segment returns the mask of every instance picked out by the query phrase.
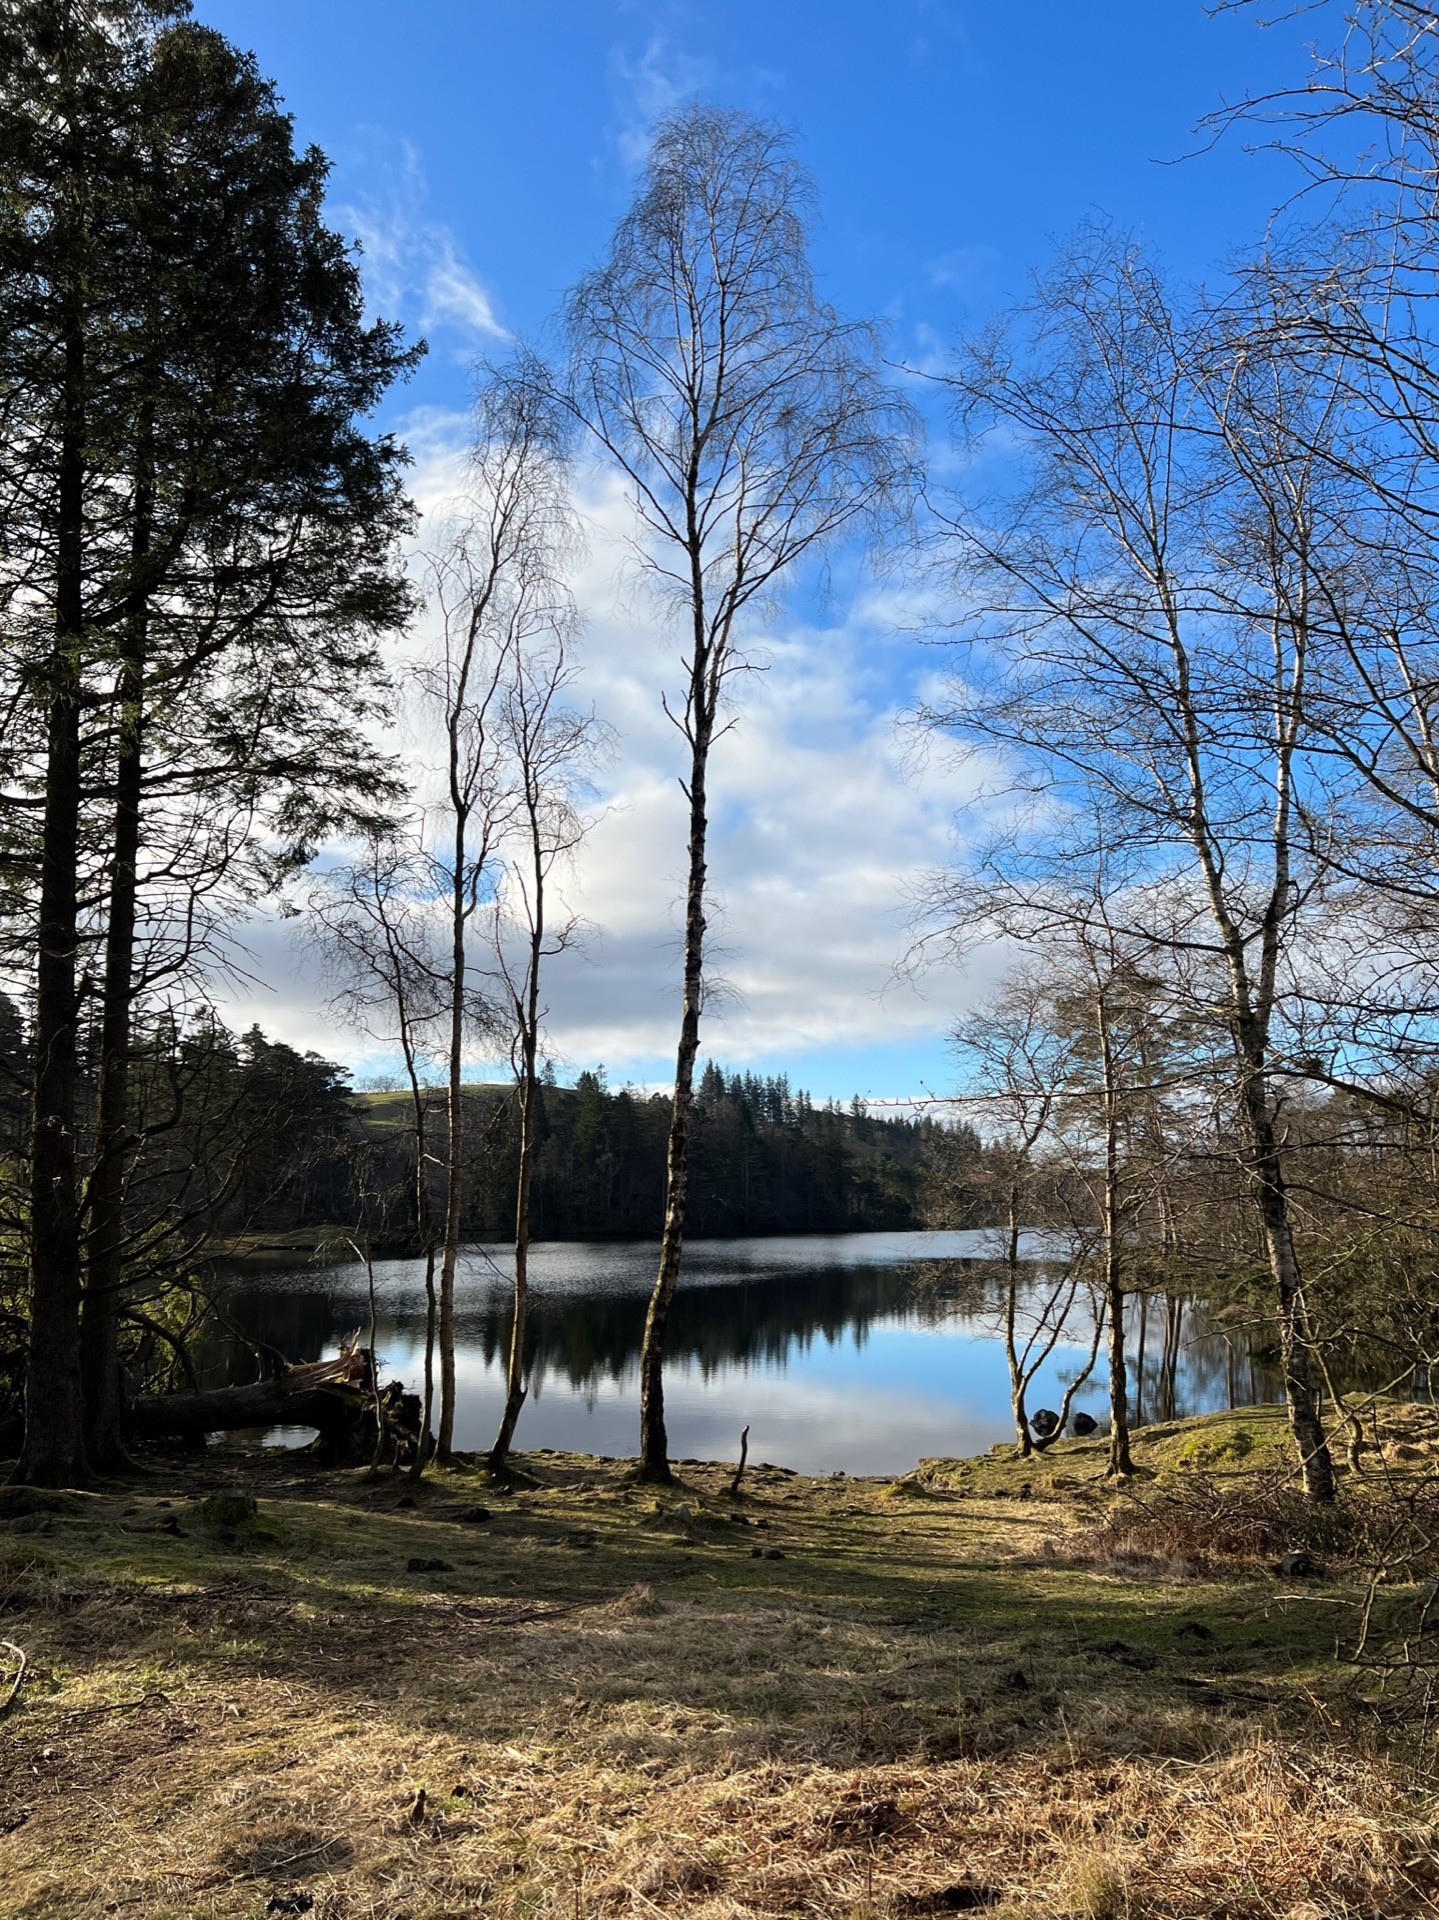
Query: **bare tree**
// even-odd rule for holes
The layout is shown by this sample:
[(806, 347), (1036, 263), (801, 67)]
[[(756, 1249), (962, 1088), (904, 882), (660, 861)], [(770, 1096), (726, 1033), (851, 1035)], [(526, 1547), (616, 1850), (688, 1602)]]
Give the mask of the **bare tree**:
[(539, 635), (551, 635), (570, 616), (560, 574), (573, 525), (554, 407), (544, 382), (530, 366), (521, 377), (489, 374), (479, 388), (467, 491), (451, 504), (430, 563), (432, 594), (440, 615), (440, 651), (422, 675), (444, 742), (443, 818), (434, 860), (448, 908), (447, 1174), (441, 1261), (439, 1327), (441, 1386), (438, 1449), (442, 1460), (452, 1452), (455, 1411), (454, 1300), (464, 1192), (463, 1062), (467, 1035), (478, 1027), (499, 1030), (471, 972), (469, 946), (475, 915), (494, 895), (499, 878), (499, 850), (520, 805), (507, 719), (517, 666)]
[[(1022, 438), (1018, 472), (993, 500), (970, 507), (951, 526), (986, 646), (969, 653), (970, 676), (932, 719), (970, 739), (998, 745), (1040, 806), (1043, 865), (1094, 865), (1082, 822), (1103, 817), (1109, 840), (1200, 910), (1177, 936), (1136, 916), (1135, 935), (1170, 943), (1207, 982), (1229, 1040), (1244, 1163), (1262, 1227), (1278, 1321), (1290, 1423), (1310, 1497), (1333, 1498), (1332, 1465), (1319, 1414), (1310, 1316), (1291, 1217), (1276, 1052), (1282, 1052), (1285, 975), (1318, 884), (1299, 817), (1320, 798), (1303, 792), (1305, 696), (1315, 636), (1312, 578), (1325, 520), (1325, 474), (1301, 449), (1322, 437), (1333, 384), (1291, 381), (1291, 368), (1217, 326), (1179, 319), (1158, 276), (1121, 240), (1091, 229), (1039, 285), (1018, 341), (997, 333), (979, 340), (952, 385), (970, 423), (1001, 421)], [(1019, 837), (1004, 856), (1013, 871), (1023, 869), (1036, 848)]]
[(662, 1377), (667, 1326), (682, 1256), (695, 1067), (705, 986), (709, 760), (735, 679), (749, 664), (744, 648), (750, 618), (804, 557), (867, 522), (871, 527), (905, 499), (913, 483), (912, 414), (880, 377), (875, 329), (839, 318), (815, 291), (805, 231), (813, 190), (780, 129), (736, 112), (698, 104), (661, 123), (635, 202), (616, 230), (607, 260), (577, 285), (564, 312), (570, 357), (562, 397), (601, 451), (625, 475), (638, 524), (637, 555), (685, 634), (682, 694), (669, 712), (687, 747), (688, 862), (684, 901), (683, 994), (668, 1153), (662, 1251), (647, 1318), (641, 1361), (641, 1475), (654, 1482), (670, 1480)]
[[(409, 1100), (415, 1227), (424, 1269), (426, 1323), (420, 1439), (410, 1471), (415, 1478), (423, 1471), (434, 1410), (434, 1359), (437, 1325), (436, 1246), (430, 1188), (433, 1159), (429, 1136), (429, 1090), (424, 1069), (447, 1015), (446, 977), (430, 897), (429, 868), (415, 835), (407, 842), (401, 835), (376, 833), (353, 864), (333, 868), (311, 892), (307, 904), (314, 940), (336, 985), (335, 1009), (352, 1027), (399, 1048)], [(373, 1288), (373, 1275), (366, 1252), (367, 1271)]]
[(1073, 1034), (1072, 1091), (1061, 1103), (1060, 1132), (1075, 1122), (1078, 1136), (1069, 1153), (1070, 1164), (1092, 1192), (1092, 1212), (1098, 1223), (1099, 1287), (1106, 1317), (1110, 1420), (1108, 1474), (1132, 1473), (1126, 1332), (1126, 1302), (1142, 1290), (1142, 1270), (1149, 1263), (1163, 1270), (1166, 1234), (1170, 1233), (1168, 1179), (1174, 1144), (1159, 1112), (1179, 1093), (1192, 1099), (1200, 1084), (1190, 1070), (1195, 1062), (1177, 1057), (1159, 1002), (1163, 990), (1148, 943), (1137, 946), (1114, 921), (1117, 902), (1098, 884), (1087, 898), (1076, 902), (1072, 922), (1057, 930), (1048, 961), (1056, 992), (1056, 1013)]
[(1115, 1003), (1124, 988), (1121, 975), (1099, 943), (1086, 942), (1085, 950), (1099, 1077), (1102, 1150), (1100, 1191), (1102, 1228), (1103, 1294), (1108, 1325), (1108, 1357), (1110, 1425), (1108, 1473), (1128, 1476), (1132, 1471), (1125, 1338), (1125, 1243), (1129, 1212), (1122, 1167), (1122, 1046)]
[(496, 961), (512, 1020), (511, 1054), (519, 1111), (514, 1238), (514, 1289), (503, 1415), (487, 1462), (492, 1472), (503, 1472), (525, 1397), (524, 1348), (528, 1308), (532, 1178), (539, 1133), (541, 1090), (540, 1046), (545, 1009), (540, 998), (544, 965), (573, 945), (580, 923), (556, 899), (554, 879), (583, 838), (586, 822), (575, 803), (599, 736), (591, 715), (563, 704), (575, 670), (570, 656), (575, 613), (559, 599), (531, 638), (521, 637), (507, 664), (500, 725), (511, 767), (516, 806), (497, 916)]
[(1068, 1385), (1054, 1429), (1037, 1436), (1028, 1407), (1028, 1391), (1071, 1325), (1083, 1287), (1077, 1258), (1037, 1263), (1025, 1255), (1024, 1232), (1054, 1198), (1043, 1191), (1052, 1178), (1053, 1131), (1063, 1093), (1071, 1075), (1074, 1039), (1054, 1014), (1053, 982), (1049, 967), (1016, 968), (995, 997), (959, 1026), (953, 1037), (968, 1096), (978, 1104), (989, 1139), (987, 1166), (1002, 1216), (1002, 1244), (997, 1266), (1001, 1289), (1000, 1310), (1018, 1455), (1025, 1458), (1063, 1432), (1076, 1391), (1090, 1378), (1098, 1353), (1104, 1321), (1102, 1302), (1092, 1299), (1092, 1342), (1087, 1361)]

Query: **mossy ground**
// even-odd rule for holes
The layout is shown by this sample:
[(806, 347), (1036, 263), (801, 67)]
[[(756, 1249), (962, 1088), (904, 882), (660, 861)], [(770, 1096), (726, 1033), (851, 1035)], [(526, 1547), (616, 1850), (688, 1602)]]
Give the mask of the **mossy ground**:
[[(1145, 1426), (1132, 1433), (1131, 1452), (1137, 1476), (1147, 1480), (1198, 1469), (1218, 1475), (1289, 1469), (1293, 1456), (1284, 1410), (1280, 1406), (1263, 1405)], [(1102, 1434), (1083, 1440), (1062, 1440), (1022, 1461), (1016, 1459), (1012, 1446), (1002, 1444), (983, 1457), (923, 1460), (912, 1479), (916, 1484), (942, 1486), (952, 1492), (1001, 1491), (1029, 1481), (1032, 1494), (1103, 1492), (1107, 1467), (1108, 1439)], [(1385, 1408), (1386, 1422), (1395, 1419), (1397, 1409)]]
[[(1076, 1442), (1033, 1462), (932, 1463), (901, 1484), (752, 1471), (740, 1502), (725, 1497), (728, 1468), (685, 1463), (673, 1491), (637, 1487), (626, 1463), (532, 1454), (509, 1495), (472, 1467), (408, 1480), (315, 1472), (276, 1450), (159, 1463), (138, 1486), (11, 1501), (0, 1523), (0, 1635), (25, 1647), (32, 1668), (0, 1735), (0, 1913), (13, 1920), (116, 1914), (180, 1918), (310, 1911), (324, 1920), (458, 1920), (462, 1916), (893, 1916), (984, 1908), (1004, 1915), (1333, 1916), (1432, 1912), (1439, 1863), (1422, 1742), (1384, 1731), (1366, 1686), (1333, 1657), (1354, 1592), (1341, 1576), (1307, 1589), (1257, 1566), (1218, 1580), (1111, 1562), (1093, 1548), (1110, 1496), (1095, 1479), (1103, 1455)], [(254, 1494), (258, 1512), (242, 1525), (206, 1525), (200, 1502), (219, 1489)], [(1143, 1440), (1155, 1463), (1220, 1430), (1193, 1423)]]

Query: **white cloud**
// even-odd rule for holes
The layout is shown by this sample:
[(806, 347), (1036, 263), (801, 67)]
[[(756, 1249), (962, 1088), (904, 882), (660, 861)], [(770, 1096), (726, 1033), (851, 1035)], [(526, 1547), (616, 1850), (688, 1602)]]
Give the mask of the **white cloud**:
[[(740, 683), (734, 727), (715, 748), (711, 778), (712, 974), (723, 984), (706, 1017), (704, 1050), (735, 1065), (768, 1059), (805, 1076), (804, 1057), (828, 1050), (934, 1047), (935, 1075), (944, 1078), (941, 1035), (984, 989), (993, 964), (931, 971), (919, 986), (895, 979), (895, 964), (908, 943), (908, 911), (927, 873), (949, 861), (954, 814), (976, 803), (984, 772), (937, 760), (917, 771), (895, 720), (925, 666), (899, 628), (923, 625), (931, 609), (922, 588), (861, 583), (832, 621), (777, 620), (754, 638), (768, 665)], [(679, 785), (685, 746), (661, 708), (661, 690), (675, 690), (680, 639), (633, 581), (625, 496), (611, 476), (586, 475), (582, 503), (591, 539), (574, 584), (589, 619), (579, 691), (616, 736), (617, 752), (602, 786), (600, 817), (580, 855), (569, 902), (595, 929), (586, 946), (552, 963), (547, 983), (550, 1043), (560, 1059), (576, 1067), (604, 1060), (614, 1077), (657, 1078), (673, 1048), (677, 1021), (687, 808)], [(338, 1032), (323, 1012), (323, 987), (279, 923), (253, 927), (244, 935), (269, 990), (234, 995), (230, 1015), (369, 1071), (382, 1063), (374, 1042)], [(416, 420), (415, 495), (431, 513), (455, 490), (461, 474), (462, 417), (429, 413)], [(917, 1091), (912, 1067), (900, 1083), (873, 1089), (902, 1096)], [(424, 645), (423, 626), (404, 650)]]
[(377, 187), (336, 210), (338, 217), (357, 239), (364, 255), (366, 287), (374, 307), (388, 317), (414, 312), (422, 329), (453, 328), (474, 339), (508, 340), (509, 334), (498, 318), (491, 295), (466, 258), (450, 228), (426, 216), (427, 185), (418, 152), (407, 142), (400, 145), (398, 158), (375, 167)]
[[(707, 1047), (732, 1061), (926, 1037), (947, 1022), (957, 980), (930, 979), (928, 998), (893, 977), (906, 942), (909, 901), (926, 873), (949, 858), (952, 818), (978, 788), (979, 772), (942, 766), (912, 778), (895, 724), (908, 648), (890, 626), (896, 611), (911, 611), (909, 594), (864, 590), (831, 626), (782, 621), (757, 637), (769, 665), (740, 685), (736, 727), (715, 747), (711, 779), (712, 971), (725, 985), (707, 1020)], [(585, 847), (575, 889), (576, 904), (600, 932), (586, 954), (565, 960), (551, 975), (552, 1035), (567, 1057), (625, 1068), (667, 1054), (673, 1044), (686, 835), (685, 801), (679, 786), (684, 745), (660, 708), (661, 688), (674, 686), (678, 641), (630, 585), (623, 569), (628, 520), (617, 488), (599, 485), (586, 500), (593, 544), (578, 590), (590, 616), (584, 687), (621, 743), (603, 817)]]

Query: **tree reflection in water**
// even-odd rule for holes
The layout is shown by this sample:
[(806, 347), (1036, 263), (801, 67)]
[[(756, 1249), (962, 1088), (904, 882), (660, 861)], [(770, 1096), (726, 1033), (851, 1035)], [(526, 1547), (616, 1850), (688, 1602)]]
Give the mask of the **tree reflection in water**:
[[(762, 1374), (800, 1396), (809, 1376), (829, 1371), (840, 1348), (857, 1356), (845, 1375), (844, 1392), (859, 1428), (906, 1388), (896, 1371), (912, 1355), (915, 1396), (947, 1402), (985, 1422), (990, 1439), (1006, 1438), (1000, 1285), (982, 1234), (891, 1234), (695, 1243), (692, 1268), (675, 1302), (669, 1352), (700, 1386), (739, 1403), (738, 1379)], [(532, 1394), (519, 1444), (542, 1445), (540, 1408), (548, 1392), (594, 1407), (633, 1388), (655, 1251), (650, 1242), (553, 1244), (539, 1249), (526, 1352)], [(1193, 1303), (1153, 1296), (1131, 1302), (1131, 1390), (1137, 1414), (1150, 1421), (1278, 1397), (1278, 1377), (1256, 1360), (1243, 1336), (1216, 1330)], [(224, 1279), (223, 1310), (232, 1330), (215, 1334), (206, 1362), (211, 1380), (253, 1378), (257, 1341), (297, 1361), (318, 1358), (365, 1324), (368, 1311), (362, 1268), (346, 1266), (262, 1275), (235, 1273)], [(472, 1248), (457, 1300), (457, 1344), (470, 1394), (499, 1387), (508, 1332), (509, 1278), (503, 1252)], [(380, 1351), (400, 1373), (423, 1339), (424, 1303), (420, 1262), (378, 1263)], [(1081, 1311), (1056, 1354), (1055, 1381), (1088, 1339), (1088, 1317)], [(864, 1351), (877, 1340), (883, 1348), (883, 1378), (867, 1380)], [(1085, 1389), (1091, 1411), (1102, 1414), (1103, 1377)]]

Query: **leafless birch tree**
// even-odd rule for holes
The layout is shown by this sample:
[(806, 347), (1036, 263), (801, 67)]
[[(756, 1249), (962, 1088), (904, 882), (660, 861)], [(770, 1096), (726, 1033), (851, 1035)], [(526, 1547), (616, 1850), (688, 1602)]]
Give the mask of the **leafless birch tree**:
[(1439, 280), (1439, 10), (1414, 0), (1325, 0), (1325, 4), (1226, 0), (1216, 9), (1275, 19), (1303, 16), (1312, 31), (1309, 71), (1284, 88), (1240, 102), (1213, 117), (1215, 127), (1285, 152), (1298, 170), (1284, 238), (1251, 262), (1243, 279), (1268, 311), (1269, 350), (1308, 370), (1321, 363), (1337, 390), (1343, 430), (1311, 441), (1303, 450), (1343, 493), (1352, 560), (1342, 575), (1316, 569), (1312, 582), (1315, 616), (1333, 637), (1326, 670), (1310, 678), (1307, 715), (1316, 752), (1343, 800), (1344, 826), (1321, 850), (1332, 876), (1362, 897), (1370, 937), (1355, 945), (1345, 987), (1316, 1009), (1309, 1040), (1315, 1064), (1336, 1086), (1353, 1085), (1369, 1069), (1401, 1104), (1426, 1075), (1439, 992), (1432, 956), (1439, 916), (1439, 439), (1439, 336), (1434, 319)]
[(957, 515), (951, 533), (977, 613), (965, 673), (935, 723), (1000, 749), (1045, 819), (1046, 860), (1093, 863), (1082, 825), (1099, 813), (1110, 841), (1192, 896), (1203, 914), (1176, 947), (1212, 973), (1232, 1059), (1232, 1089), (1273, 1285), (1289, 1416), (1307, 1491), (1317, 1501), (1333, 1498), (1332, 1466), (1319, 1413), (1310, 1316), (1291, 1218), (1276, 1053), (1282, 1050), (1284, 975), (1317, 884), (1299, 817), (1319, 796), (1304, 791), (1304, 702), (1314, 646), (1313, 553), (1325, 535), (1325, 473), (1301, 449), (1320, 437), (1332, 387), (1288, 383), (1289, 368), (1210, 327), (1179, 319), (1159, 278), (1124, 241), (1088, 231), (1041, 283), (1016, 332), (982, 338), (953, 378), (954, 394), (970, 423), (1001, 422), (1019, 441), (999, 487)]
[(441, 725), (445, 759), (434, 860), (449, 919), (446, 1193), (441, 1250), (439, 1329), (441, 1384), (438, 1447), (442, 1460), (452, 1452), (455, 1411), (454, 1296), (463, 1211), (465, 1160), (463, 1074), (466, 1039), (487, 1013), (469, 955), (476, 913), (495, 897), (501, 846), (521, 804), (506, 726), (516, 660), (568, 613), (559, 573), (572, 525), (566, 473), (543, 378), (489, 376), (480, 387), (466, 493), (451, 505), (430, 562), (432, 596), (440, 617), (440, 649), (423, 674), (426, 691)]
[(684, 904), (683, 996), (668, 1154), (662, 1248), (641, 1357), (641, 1474), (654, 1482), (670, 1479), (662, 1384), (666, 1331), (682, 1256), (695, 1063), (704, 1001), (709, 764), (757, 610), (808, 554), (876, 522), (902, 502), (912, 484), (912, 416), (881, 377), (875, 329), (839, 318), (815, 290), (806, 230), (813, 189), (779, 128), (735, 112), (696, 104), (661, 123), (634, 204), (617, 227), (606, 261), (577, 284), (564, 313), (569, 355), (563, 397), (602, 455), (624, 475), (638, 524), (637, 556), (682, 633), (683, 678), (678, 700), (665, 706), (684, 740), (689, 828)]
[(514, 1235), (514, 1289), (503, 1415), (488, 1461), (491, 1472), (503, 1473), (525, 1396), (524, 1351), (528, 1310), (532, 1179), (539, 1132), (541, 1089), (540, 1050), (545, 1009), (541, 996), (544, 965), (573, 945), (580, 924), (555, 893), (558, 871), (579, 845), (587, 824), (577, 802), (601, 736), (591, 715), (565, 703), (575, 673), (572, 650), (576, 616), (565, 595), (557, 594), (551, 607), (536, 606), (532, 632), (517, 632), (504, 669), (498, 725), (515, 801), (498, 904), (495, 944), (496, 964), (511, 1022), (510, 1052), (519, 1108)]
[(434, 1358), (437, 1332), (436, 1255), (431, 1189), (433, 1157), (430, 1143), (429, 1091), (425, 1069), (447, 1015), (446, 975), (431, 904), (429, 866), (415, 837), (408, 845), (398, 834), (375, 834), (352, 864), (336, 867), (311, 892), (307, 905), (313, 938), (336, 990), (335, 1008), (346, 1023), (384, 1043), (398, 1045), (409, 1099), (416, 1233), (424, 1268), (426, 1319), (420, 1440), (411, 1470), (415, 1478), (423, 1471), (434, 1408)]
[(1076, 1393), (1093, 1373), (1105, 1321), (1102, 1301), (1090, 1294), (1092, 1337), (1088, 1358), (1068, 1384), (1055, 1426), (1047, 1435), (1034, 1432), (1028, 1402), (1029, 1389), (1072, 1325), (1084, 1286), (1073, 1259), (1037, 1263), (1024, 1257), (1024, 1233), (1040, 1207), (1039, 1192), (1054, 1145), (1052, 1131), (1072, 1066), (1073, 1039), (1055, 1018), (1052, 983), (1048, 969), (1017, 968), (999, 992), (956, 1030), (953, 1041), (972, 1096), (977, 1099), (990, 1142), (989, 1165), (1002, 1217), (1002, 1243), (997, 1266), (1001, 1279), (1000, 1311), (1018, 1456), (1027, 1458), (1063, 1432)]

